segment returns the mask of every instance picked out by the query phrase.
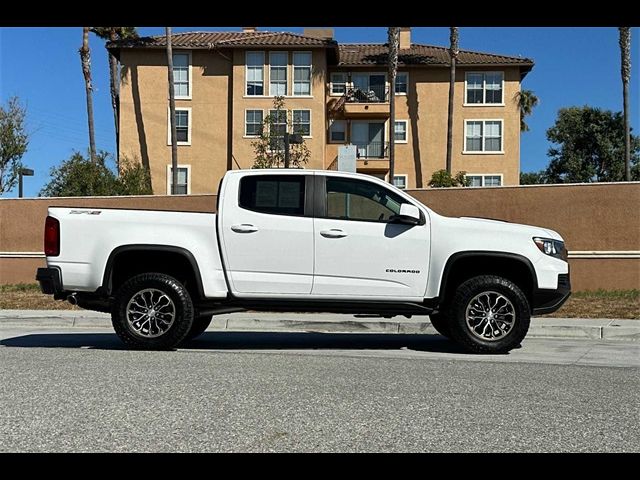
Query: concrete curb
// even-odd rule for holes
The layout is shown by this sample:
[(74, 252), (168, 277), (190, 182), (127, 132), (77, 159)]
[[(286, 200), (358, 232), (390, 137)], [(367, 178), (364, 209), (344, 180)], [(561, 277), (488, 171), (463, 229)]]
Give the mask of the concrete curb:
[[(214, 317), (208, 331), (246, 331), (348, 333), (408, 334), (433, 334), (437, 333), (429, 321), (418, 321), (407, 319), (398, 320), (388, 319), (360, 318), (349, 315), (314, 314), (239, 313), (231, 315), (222, 315)], [(533, 318), (527, 337), (572, 338), (619, 341), (640, 341), (640, 320)], [(110, 315), (101, 313), (80, 310), (76, 311), (45, 310), (39, 311), (5, 310), (0, 312), (0, 326), (9, 327), (44, 327), (111, 328)]]

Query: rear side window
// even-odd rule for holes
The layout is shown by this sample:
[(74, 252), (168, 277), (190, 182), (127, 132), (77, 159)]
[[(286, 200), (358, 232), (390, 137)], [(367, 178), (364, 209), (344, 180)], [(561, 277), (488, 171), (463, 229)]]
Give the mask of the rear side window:
[(305, 182), (305, 176), (301, 175), (250, 175), (241, 179), (240, 186), (239, 204), (242, 208), (267, 214), (304, 216)]

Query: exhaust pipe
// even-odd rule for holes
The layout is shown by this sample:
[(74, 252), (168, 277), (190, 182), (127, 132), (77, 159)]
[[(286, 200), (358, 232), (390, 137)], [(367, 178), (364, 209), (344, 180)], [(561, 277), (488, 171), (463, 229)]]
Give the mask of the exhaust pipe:
[(75, 306), (76, 305), (78, 304), (76, 296), (76, 293), (73, 293), (66, 298), (69, 303)]

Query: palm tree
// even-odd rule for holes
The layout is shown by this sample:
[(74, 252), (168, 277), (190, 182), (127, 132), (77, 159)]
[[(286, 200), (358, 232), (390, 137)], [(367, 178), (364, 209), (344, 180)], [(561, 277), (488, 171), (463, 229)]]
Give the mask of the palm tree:
[(626, 181), (631, 181), (630, 168), (630, 138), (629, 115), (628, 99), (629, 93), (629, 85), (631, 69), (631, 57), (630, 53), (631, 45), (631, 34), (630, 27), (619, 27), (619, 41), (621, 57), (621, 74), (623, 86), (623, 104), (624, 120), (625, 142), (625, 177)]
[(83, 36), (82, 45), (79, 51), (85, 84), (88, 121), (89, 137), (90, 157), (92, 162), (96, 163), (97, 160), (96, 153), (94, 123), (92, 92), (91, 69), (91, 63), (89, 43), (89, 31), (90, 27), (83, 27)]
[(446, 166), (446, 170), (450, 175), (452, 172), (452, 148), (453, 126), (454, 95), (455, 89), (456, 64), (459, 51), (458, 40), (459, 40), (458, 27), (450, 27), (450, 47), (449, 51), (450, 57), (450, 78), (449, 87), (448, 110), (447, 135)]
[(389, 93), (390, 110), (389, 160), (389, 183), (393, 184), (395, 165), (395, 85), (397, 73), (398, 61), (399, 37), (400, 27), (388, 27), (388, 59), (389, 81), (390, 86)]
[(516, 93), (516, 100), (518, 104), (520, 112), (520, 127), (521, 131), (529, 131), (529, 128), (525, 121), (525, 117), (531, 115), (533, 108), (538, 105), (539, 101), (538, 97), (530, 90), (522, 90)]
[[(119, 174), (119, 97), (120, 75), (120, 66), (119, 61), (111, 51), (108, 51), (108, 56), (110, 68), (110, 89), (112, 105), (114, 116), (114, 121), (116, 141), (116, 166)], [(100, 38), (112, 42), (132, 38), (137, 38), (138, 35), (135, 27), (92, 27), (90, 30)]]
[(168, 67), (169, 98), (170, 102), (170, 114), (171, 136), (171, 141), (172, 147), (171, 151), (172, 161), (172, 183), (171, 194), (175, 194), (178, 181), (178, 161), (177, 138), (175, 115), (175, 101), (174, 82), (173, 69), (172, 48), (171, 27), (165, 27), (166, 41), (166, 47)]

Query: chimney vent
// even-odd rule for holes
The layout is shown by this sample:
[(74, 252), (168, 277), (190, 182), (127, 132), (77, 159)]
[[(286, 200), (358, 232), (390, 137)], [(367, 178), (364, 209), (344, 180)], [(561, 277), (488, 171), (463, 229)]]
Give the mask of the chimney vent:
[(409, 49), (411, 46), (411, 27), (400, 27), (399, 42), (399, 48), (402, 49)]

